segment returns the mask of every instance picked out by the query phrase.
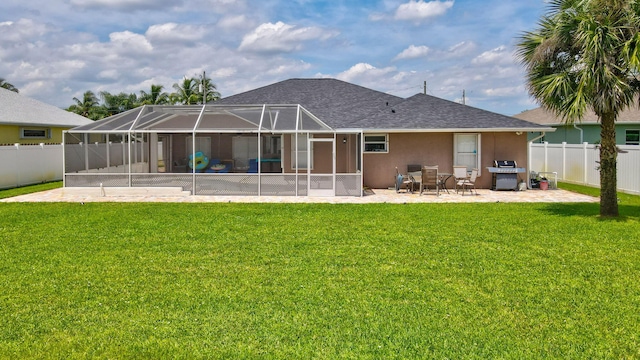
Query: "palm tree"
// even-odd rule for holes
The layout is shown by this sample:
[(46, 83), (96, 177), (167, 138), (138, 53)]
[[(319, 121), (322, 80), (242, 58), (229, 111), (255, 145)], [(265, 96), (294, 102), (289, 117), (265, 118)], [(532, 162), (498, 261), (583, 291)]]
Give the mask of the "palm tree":
[(152, 84), (150, 93), (146, 93), (145, 91), (140, 91), (140, 95), (139, 100), (141, 104), (150, 105), (158, 105), (165, 104), (169, 103), (169, 95), (165, 92), (163, 92), (164, 87), (161, 85), (156, 85)]
[(15, 86), (10, 83), (6, 82), (4, 78), (0, 78), (0, 88), (3, 88), (14, 92), (19, 93), (19, 91)]
[(198, 86), (198, 101), (202, 103), (203, 96), (206, 94), (206, 98), (204, 102), (206, 103), (215, 101), (219, 100), (221, 96), (217, 89), (216, 85), (210, 81), (212, 80), (206, 77), (206, 73), (202, 73), (204, 74), (198, 78), (197, 82)]
[(135, 93), (128, 94), (123, 92), (115, 95), (110, 93), (106, 91), (102, 91), (100, 95), (104, 102), (103, 106), (106, 112), (110, 115), (117, 114), (140, 106), (140, 103)]
[(638, 97), (640, 90), (638, 75), (640, 68), (640, 2), (636, 0), (549, 0), (549, 12), (540, 19), (537, 30), (521, 35), (517, 48), (517, 55), (526, 68), (527, 83), (531, 94), (547, 109), (553, 112), (570, 124), (580, 120), (587, 109), (593, 110), (598, 117), (601, 124), (600, 165), (600, 183), (601, 189), (600, 216), (618, 216), (616, 167), (617, 155), (615, 126), (619, 113), (631, 105)]
[(68, 111), (75, 113), (93, 120), (96, 120), (104, 118), (107, 115), (99, 104), (99, 101), (96, 95), (91, 91), (86, 91), (83, 95), (82, 101), (74, 96), (73, 100), (75, 104), (70, 106), (67, 110)]
[(193, 78), (188, 78), (184, 77), (181, 83), (176, 83), (172, 86), (175, 89), (174, 98), (179, 102), (186, 105), (191, 104), (195, 104), (199, 101), (198, 92), (198, 81)]

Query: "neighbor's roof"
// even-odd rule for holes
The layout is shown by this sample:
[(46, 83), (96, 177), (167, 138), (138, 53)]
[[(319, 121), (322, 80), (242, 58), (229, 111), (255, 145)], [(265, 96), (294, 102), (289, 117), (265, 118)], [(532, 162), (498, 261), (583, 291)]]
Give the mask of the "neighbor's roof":
[[(551, 112), (541, 107), (534, 109), (525, 111), (514, 116), (514, 117), (531, 122), (550, 126), (557, 125), (564, 125), (565, 123), (562, 117), (557, 116)], [(637, 105), (632, 107), (620, 113), (616, 122), (621, 123), (636, 124), (640, 124), (640, 109)], [(598, 118), (593, 111), (588, 110), (582, 120), (577, 121), (576, 124), (595, 124), (599, 123)]]
[(94, 121), (56, 107), (21, 95), (15, 92), (0, 88), (0, 124), (16, 125), (23, 126), (37, 126), (70, 127), (85, 125)]
[(409, 131), (416, 130), (451, 131), (465, 129), (469, 131), (493, 130), (516, 131), (552, 131), (554, 129), (514, 118), (430, 96), (419, 94), (406, 99), (335, 79), (322, 78), (320, 79), (291, 79), (221, 99), (218, 104), (300, 104), (324, 122), (335, 129), (349, 129), (360, 128), (366, 130)]
[(547, 127), (496, 113), (423, 94), (417, 94), (393, 106), (360, 120), (356, 126), (370, 129), (391, 130), (418, 130), (427, 129), (433, 131), (480, 131), (484, 130), (499, 131), (555, 131)]

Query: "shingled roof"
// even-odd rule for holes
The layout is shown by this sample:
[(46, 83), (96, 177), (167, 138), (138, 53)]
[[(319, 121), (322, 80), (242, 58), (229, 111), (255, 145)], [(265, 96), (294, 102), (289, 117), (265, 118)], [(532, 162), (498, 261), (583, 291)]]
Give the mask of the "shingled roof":
[[(559, 117), (544, 108), (540, 107), (535, 109), (525, 111), (514, 116), (514, 117), (534, 123), (546, 125), (564, 125), (565, 123), (562, 117)], [(636, 124), (640, 124), (640, 108), (635, 105), (621, 112), (616, 120), (617, 123)], [(576, 122), (578, 124), (596, 124), (600, 122), (597, 116), (592, 110), (588, 110), (582, 119)]]
[(359, 120), (403, 101), (403, 98), (381, 92), (335, 79), (322, 78), (318, 79), (290, 79), (242, 93), (224, 98), (216, 102), (220, 104), (239, 104), (246, 105), (269, 104), (299, 104), (330, 126), (334, 128), (349, 128)]
[(324, 78), (320, 79), (291, 79), (221, 99), (218, 104), (299, 104), (330, 126), (335, 129), (347, 129), (360, 128), (365, 130), (408, 131), (443, 131), (466, 130), (543, 131), (552, 130), (547, 127), (507, 116), (460, 104), (428, 95), (418, 94), (406, 99), (335, 79)]
[(27, 126), (74, 127), (94, 122), (92, 120), (56, 107), (30, 98), (8, 90), (0, 88), (0, 124)]
[(524, 131), (541, 131), (547, 127), (511, 117), (427, 95), (417, 94), (384, 111), (374, 114), (360, 120), (356, 125), (363, 128), (387, 130), (428, 130), (451, 131), (467, 130), (471, 131), (486, 130), (498, 131), (502, 130), (507, 131), (519, 130)]

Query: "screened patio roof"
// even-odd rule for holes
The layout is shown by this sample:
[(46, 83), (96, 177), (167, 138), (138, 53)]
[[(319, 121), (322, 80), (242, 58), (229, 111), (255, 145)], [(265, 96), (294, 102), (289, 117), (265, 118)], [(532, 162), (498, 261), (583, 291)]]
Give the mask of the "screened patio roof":
[(68, 133), (125, 133), (129, 132), (170, 133), (212, 132), (217, 133), (236, 133), (240, 132), (257, 133), (265, 132), (280, 133), (311, 132), (316, 133), (321, 132), (334, 133), (333, 129), (320, 120), (300, 105), (226, 105), (209, 104), (201, 105), (170, 106), (166, 105), (147, 105), (131, 110), (85, 125), (71, 129)]

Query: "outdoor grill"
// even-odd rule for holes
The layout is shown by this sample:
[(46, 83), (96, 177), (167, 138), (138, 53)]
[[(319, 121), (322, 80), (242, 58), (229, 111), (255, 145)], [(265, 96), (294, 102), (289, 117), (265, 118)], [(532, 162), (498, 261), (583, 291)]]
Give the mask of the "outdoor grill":
[(492, 174), (492, 190), (518, 190), (518, 173), (526, 173), (526, 168), (518, 168), (515, 160), (494, 160), (494, 167), (487, 167), (488, 171)]

